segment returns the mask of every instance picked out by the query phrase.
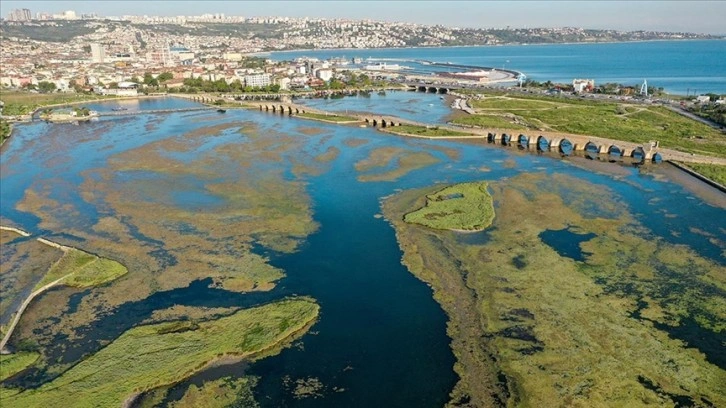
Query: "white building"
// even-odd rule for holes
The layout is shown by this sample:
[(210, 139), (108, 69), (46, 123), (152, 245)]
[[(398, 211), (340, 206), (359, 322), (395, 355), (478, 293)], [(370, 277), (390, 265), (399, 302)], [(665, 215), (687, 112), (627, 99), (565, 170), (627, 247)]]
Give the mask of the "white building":
[(105, 59), (105, 51), (102, 45), (98, 43), (93, 43), (89, 46), (91, 46), (91, 50), (92, 62), (95, 63), (103, 63)]
[(595, 85), (594, 80), (590, 79), (574, 79), (573, 82), (574, 93), (581, 93), (586, 91), (589, 92), (593, 90)]
[(224, 53), (222, 54), (222, 58), (227, 61), (236, 62), (237, 62), (241, 61), (243, 57), (241, 53), (238, 53), (230, 52), (228, 53)]
[(8, 13), (8, 20), (11, 21), (30, 21), (31, 19), (31, 14), (29, 9), (15, 9)]
[(332, 69), (327, 68), (323, 68), (318, 70), (317, 71), (316, 76), (320, 79), (327, 82), (328, 81), (332, 78), (333, 74), (333, 73)]
[(279, 85), (281, 90), (289, 90), (291, 81), (290, 78), (284, 77), (281, 78), (277, 80), (277, 84)]
[(263, 87), (271, 85), (271, 78), (270, 74), (266, 74), (260, 73), (261, 74), (245, 75), (244, 80), (245, 86), (254, 87)]

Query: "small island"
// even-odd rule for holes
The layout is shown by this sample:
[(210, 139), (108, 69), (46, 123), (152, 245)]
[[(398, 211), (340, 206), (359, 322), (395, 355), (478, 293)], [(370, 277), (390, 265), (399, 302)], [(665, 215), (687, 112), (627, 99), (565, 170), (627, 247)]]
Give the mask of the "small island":
[(408, 223), (421, 225), (436, 229), (473, 232), (484, 230), (491, 225), (494, 218), (493, 200), (487, 189), (488, 184), (484, 182), (473, 182), (453, 185), (426, 196), (427, 201), (425, 206), (415, 211), (405, 214), (404, 221)]

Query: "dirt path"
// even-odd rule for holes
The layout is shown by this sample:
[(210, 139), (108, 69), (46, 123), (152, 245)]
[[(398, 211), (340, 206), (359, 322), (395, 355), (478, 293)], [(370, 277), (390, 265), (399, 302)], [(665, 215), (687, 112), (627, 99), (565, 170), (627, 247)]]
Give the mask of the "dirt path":
[(7, 332), (0, 343), (0, 354), (10, 354), (8, 350), (5, 349), (5, 345), (9, 340), (12, 334), (24, 311), (33, 299), (45, 291), (58, 284), (63, 280), (69, 276), (70, 274), (62, 277), (54, 281), (49, 283), (30, 294), (26, 299), (21, 305), (18, 310)]
[[(9, 327), (7, 332), (0, 342), (0, 354), (10, 354), (8, 350), (4, 349), (11, 336), (23, 313), (33, 299), (47, 290), (59, 284), (65, 279), (74, 273), (75, 271), (56, 279), (33, 292), (28, 296), (18, 309)], [(71, 248), (47, 240), (42, 238), (37, 238), (37, 241), (50, 246), (61, 250), (64, 254), (47, 270), (49, 271), (61, 262)], [(9, 230), (17, 233), (26, 237), (31, 235), (23, 231), (10, 227), (0, 227), (0, 229)]]

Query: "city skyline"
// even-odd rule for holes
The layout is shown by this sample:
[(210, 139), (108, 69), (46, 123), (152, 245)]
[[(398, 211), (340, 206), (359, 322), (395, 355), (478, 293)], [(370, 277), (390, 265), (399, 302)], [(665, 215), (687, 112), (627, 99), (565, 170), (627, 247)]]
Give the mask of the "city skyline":
[[(653, 31), (688, 32), (719, 35), (726, 34), (721, 17), (726, 14), (726, 2), (708, 1), (681, 2), (677, 1), (646, 1), (640, 2), (598, 1), (581, 3), (562, 1), (487, 2), (483, 1), (397, 1), (389, 2), (367, 1), (335, 2), (248, 1), (240, 2), (221, 1), (199, 2), (177, 1), (150, 1), (146, 2), (108, 1), (101, 8), (98, 2), (76, 1), (31, 1), (5, 0), (2, 7), (2, 17), (6, 19), (10, 10), (28, 8), (34, 18), (39, 11), (54, 14), (73, 9), (78, 15), (94, 13), (100, 16), (146, 15), (155, 16), (199, 15), (209, 13), (223, 13), (228, 16), (265, 17), (370, 19), (374, 20), (406, 22), (430, 25), (438, 24), (450, 27), (474, 27), (479, 28), (576, 27), (630, 31), (646, 30)], [(588, 16), (597, 16), (596, 20)]]

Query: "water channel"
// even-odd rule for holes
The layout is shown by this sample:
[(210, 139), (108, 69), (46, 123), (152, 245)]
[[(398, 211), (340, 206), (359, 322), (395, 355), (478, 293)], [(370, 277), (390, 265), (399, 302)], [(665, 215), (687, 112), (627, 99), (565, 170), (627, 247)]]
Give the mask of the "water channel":
[[(412, 276), (400, 262), (402, 256), (391, 225), (379, 215), (381, 199), (402, 189), (476, 180), (503, 180), (525, 172), (567, 175), (608, 188), (652, 234), (669, 242), (686, 245), (703, 256), (725, 266), (722, 243), (726, 241), (726, 210), (706, 203), (681, 186), (659, 176), (658, 168), (646, 169), (623, 165), (617, 176), (593, 172), (579, 165), (584, 159), (563, 159), (470, 142), (411, 140), (356, 127), (344, 127), (246, 110), (228, 110), (226, 114), (195, 112), (117, 117), (81, 125), (34, 123), (20, 126), (3, 149), (0, 215), (29, 232), (65, 239), (62, 230), (41, 227), (42, 215), (16, 208), (30, 190), (44, 191), (59, 206), (51, 211), (59, 226), (90, 230), (109, 209), (87, 201), (77, 188), (93, 174), (89, 170), (107, 167), (114, 156), (159, 140), (173, 139), (183, 132), (210, 126), (255, 123), (260, 135), (289, 135), (310, 138), (302, 150), (287, 153), (283, 162), (259, 165), (260, 177), (267, 171), (282, 171), (286, 178), (302, 180), (312, 203), (313, 217), (320, 227), (293, 253), (281, 253), (262, 247), (256, 249), (287, 274), (273, 291), (264, 294), (244, 295), (209, 288), (204, 281), (119, 306), (118, 311), (79, 331), (81, 337), (73, 342), (61, 338), (59, 352), (67, 362), (73, 362), (147, 318), (155, 310), (175, 304), (195, 306), (248, 306), (290, 295), (308, 295), (318, 300), (322, 310), (319, 322), (300, 341), (301, 346), (285, 349), (278, 355), (250, 364), (242, 363), (200, 374), (179, 386), (227, 375), (254, 375), (260, 378), (254, 394), (263, 406), (328, 407), (349, 406), (442, 407), (457, 379), (452, 367), (455, 361), (446, 332), (446, 317), (427, 286)], [(373, 111), (428, 122), (440, 122), (450, 109), (437, 95), (404, 92), (329, 100), (313, 100), (305, 103), (332, 110)], [(354, 165), (379, 148), (396, 148), (408, 152), (427, 152), (439, 162), (387, 181), (361, 181)], [(180, 180), (168, 174), (177, 205), (212, 212), (219, 203), (213, 195), (204, 196), (192, 175)], [(192, 153), (163, 152), (191, 165), (214, 146), (235, 145), (240, 133), (221, 130)], [(295, 175), (291, 163), (335, 148), (341, 153), (318, 173)], [(577, 245), (584, 238), (568, 231), (555, 231), (542, 238), (565, 254), (581, 260)], [(284, 382), (288, 379), (317, 378), (323, 385), (323, 397), (297, 399)], [(176, 108), (191, 105), (175, 99), (139, 100), (127, 107), (134, 110)], [(485, 235), (462, 237), (461, 244), (487, 241)], [(577, 199), (564, 189), (556, 191), (565, 201)], [(118, 108), (117, 104), (90, 105), (95, 110)], [(301, 128), (317, 128), (316, 135), (302, 134)], [(73, 299), (74, 303), (94, 292), (86, 290)], [(346, 142), (354, 139), (366, 141), (354, 147)], [(63, 205), (75, 208), (75, 212), (63, 212)], [(128, 173), (124, 177), (145, 177)]]

